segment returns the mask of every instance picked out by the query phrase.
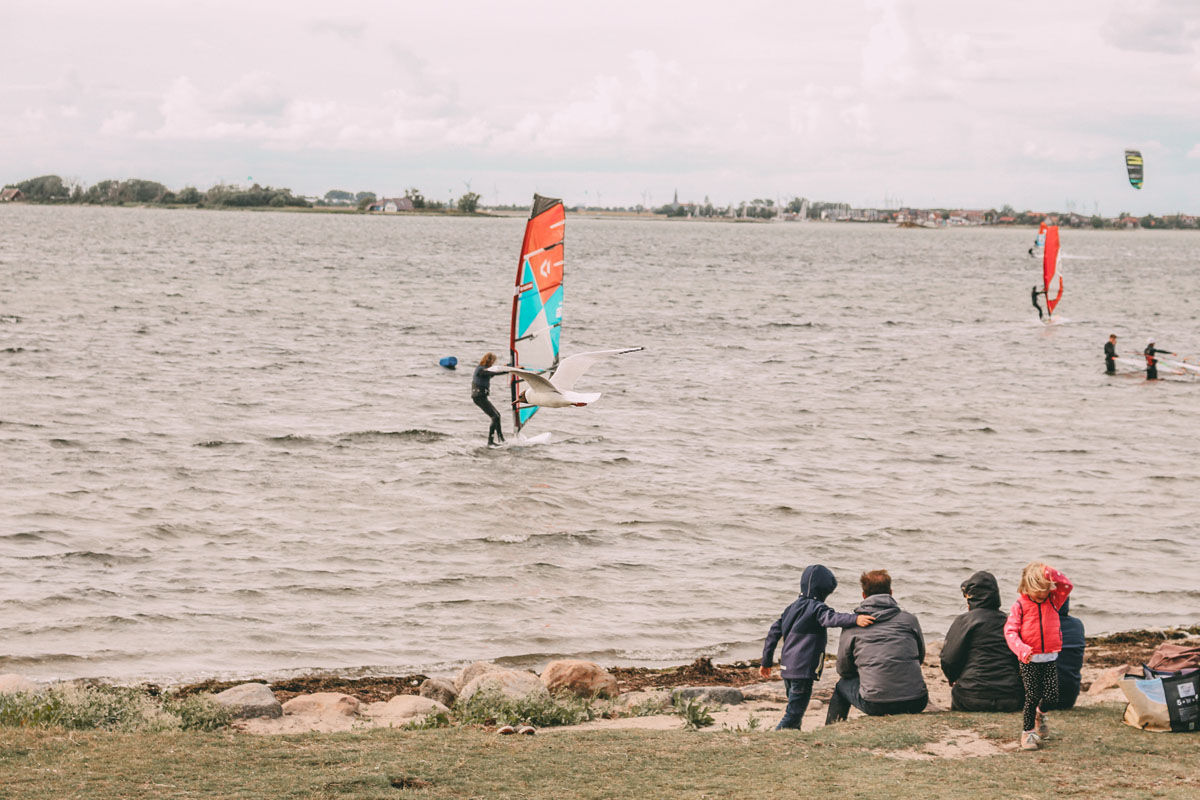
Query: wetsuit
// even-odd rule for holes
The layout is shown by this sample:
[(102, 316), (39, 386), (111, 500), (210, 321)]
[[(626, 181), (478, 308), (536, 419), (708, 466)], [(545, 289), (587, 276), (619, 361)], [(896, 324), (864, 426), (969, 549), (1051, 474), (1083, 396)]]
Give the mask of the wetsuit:
[(1157, 367), (1157, 360), (1154, 356), (1158, 353), (1171, 354), (1172, 351), (1161, 349), (1156, 349), (1153, 344), (1149, 344), (1143, 352), (1146, 358), (1147, 366), (1146, 370), (1147, 376), (1147, 380), (1158, 380)]
[(1039, 292), (1034, 286), (1031, 296), (1034, 307), (1038, 310), (1039, 316), (1039, 320), (1043, 319), (1043, 312), (1038, 300), (1038, 295), (1045, 292)]
[(1107, 374), (1115, 374), (1115, 364), (1113, 359), (1117, 356), (1114, 343), (1110, 341), (1105, 343), (1104, 348), (1106, 371)]
[(491, 419), (488, 436), (489, 445), (497, 444), (492, 437), (498, 437), (500, 442), (504, 441), (501, 425), (501, 417), (488, 398), (490, 387), (490, 381), (497, 373), (490, 372), (483, 364), (476, 366), (472, 380), (472, 398), (474, 403), (484, 411)]

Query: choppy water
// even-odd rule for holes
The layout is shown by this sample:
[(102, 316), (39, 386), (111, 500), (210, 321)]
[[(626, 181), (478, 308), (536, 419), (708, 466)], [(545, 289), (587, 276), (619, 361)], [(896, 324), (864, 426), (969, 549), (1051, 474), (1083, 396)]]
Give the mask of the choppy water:
[(974, 569), (993, 569), (1010, 599), (1020, 567), (1035, 556), (1057, 563), (1078, 583), (1074, 607), (1091, 632), (1196, 621), (1200, 384), (1104, 377), (1100, 347), (1116, 331), (1123, 354), (1142, 347), (1148, 333), (1182, 354), (1200, 354), (1196, 234), (1064, 231), (1067, 324), (1041, 327), (1027, 299), (1039, 269), (1026, 255), (1032, 230), (905, 231), (883, 226), (679, 224), (568, 219), (564, 352), (638, 344), (648, 349), (596, 367), (582, 388), (606, 391), (594, 408), (542, 411), (530, 432), (554, 431), (551, 446), (487, 451), (485, 417), (469, 402), (469, 369), (441, 370), (436, 359), (453, 354), (465, 363), (506, 346), (512, 276), (524, 220), (373, 217), (6, 206), (0, 215), (0, 666), (40, 678), (87, 676), (164, 679), (305, 669), (441, 670), (467, 659), (509, 657), (519, 664), (574, 653), (611, 663), (678, 663), (698, 656), (753, 657), (768, 624), (793, 597), (804, 564), (827, 563), (843, 581), (829, 601), (840, 610), (854, 606), (858, 571), (883, 567), (893, 572), (896, 597), (938, 637), (963, 606), (956, 586)]

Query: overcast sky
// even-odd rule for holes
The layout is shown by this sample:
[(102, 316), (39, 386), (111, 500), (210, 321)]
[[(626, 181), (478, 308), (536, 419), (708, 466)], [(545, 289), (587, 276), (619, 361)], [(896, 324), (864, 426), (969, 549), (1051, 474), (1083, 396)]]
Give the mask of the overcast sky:
[[(442, 2), (327, 0), (86, 0), (0, 0), (0, 184), (51, 172), (87, 182), (141, 176), (176, 188), (256, 181), (317, 195), (334, 188), (394, 195), (413, 185), (435, 200), (459, 196), (469, 185), (489, 202), (527, 202), (534, 190), (575, 203), (619, 205), (711, 198), (714, 203), (799, 196), (866, 206), (896, 205), (1056, 209), (1200, 214), (1200, 3), (1189, 0), (1018, 2), (831, 0), (657, 2), (653, 0)], [(1136, 192), (1124, 178), (1123, 149), (1140, 148), (1146, 159), (1146, 186)]]

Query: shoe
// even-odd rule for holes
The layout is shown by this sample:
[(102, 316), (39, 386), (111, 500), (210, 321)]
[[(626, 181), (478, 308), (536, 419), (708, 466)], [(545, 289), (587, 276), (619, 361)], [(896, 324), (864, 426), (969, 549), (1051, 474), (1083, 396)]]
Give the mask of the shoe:
[(521, 726), (517, 731), (517, 733), (523, 735), (534, 735), (536, 732), (535, 728), (529, 725)]
[(487, 446), (491, 448), (498, 447), (499, 445), (494, 441), (490, 439), (489, 438), (487, 445)]
[(502, 735), (510, 735), (514, 734), (518, 731), (514, 726), (510, 725), (505, 725), (497, 729), (496, 733)]
[(1035, 732), (1040, 739), (1046, 739), (1050, 733), (1047, 722), (1048, 715), (1040, 710), (1036, 714)]
[(1040, 739), (1039, 735), (1033, 731), (1027, 731), (1022, 734), (1020, 741), (1020, 749), (1025, 750), (1039, 750)]

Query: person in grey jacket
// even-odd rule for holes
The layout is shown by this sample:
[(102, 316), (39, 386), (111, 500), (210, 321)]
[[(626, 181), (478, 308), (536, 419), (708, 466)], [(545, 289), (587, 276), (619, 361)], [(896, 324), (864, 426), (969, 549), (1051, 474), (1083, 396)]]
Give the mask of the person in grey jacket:
[(826, 725), (846, 719), (851, 705), (869, 716), (920, 713), (928, 704), (928, 693), (921, 669), (925, 654), (923, 635), (917, 617), (900, 609), (891, 594), (891, 577), (884, 569), (862, 573), (860, 580), (864, 600), (854, 612), (876, 619), (871, 627), (850, 629), (842, 633), (836, 666), (840, 678), (831, 697), (826, 721)]

